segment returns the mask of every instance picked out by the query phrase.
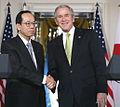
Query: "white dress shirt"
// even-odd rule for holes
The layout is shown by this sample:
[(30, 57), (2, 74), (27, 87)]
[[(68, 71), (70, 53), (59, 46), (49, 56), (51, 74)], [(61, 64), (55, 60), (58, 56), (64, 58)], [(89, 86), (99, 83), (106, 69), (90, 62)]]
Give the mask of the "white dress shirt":
[[(69, 37), (71, 41), (71, 48), (72, 50), (74, 36), (75, 29), (74, 25), (69, 32), (67, 32), (71, 35)], [(66, 35), (68, 33), (65, 32), (63, 32), (63, 45), (65, 50), (66, 38), (67, 38)]]

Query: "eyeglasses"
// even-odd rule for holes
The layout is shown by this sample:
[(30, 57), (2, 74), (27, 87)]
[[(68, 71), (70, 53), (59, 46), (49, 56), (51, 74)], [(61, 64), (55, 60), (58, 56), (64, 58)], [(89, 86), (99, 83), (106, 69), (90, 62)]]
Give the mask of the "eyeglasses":
[(28, 27), (30, 27), (32, 24), (34, 26), (38, 24), (35, 22), (28, 22), (30, 21), (22, 23), (23, 24), (24, 24)]

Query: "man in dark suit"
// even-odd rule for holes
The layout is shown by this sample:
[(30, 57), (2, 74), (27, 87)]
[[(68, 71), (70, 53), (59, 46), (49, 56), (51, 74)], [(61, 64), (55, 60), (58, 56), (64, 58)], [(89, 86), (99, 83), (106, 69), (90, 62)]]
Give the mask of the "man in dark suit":
[[(18, 32), (18, 35), (15, 37), (11, 39), (5, 41), (2, 45), (1, 50), (2, 48), (2, 53), (7, 54), (9, 54), (10, 60), (11, 65), (12, 69), (11, 77), (9, 77), (13, 79), (8, 79), (7, 82), (5, 94), (5, 107), (46, 107), (45, 99), (45, 95), (44, 86), (42, 83), (44, 74), (44, 54), (42, 45), (37, 42), (30, 39), (34, 34), (35, 32), (35, 21), (34, 17), (30, 11), (22, 11), (20, 12), (19, 12), (16, 18), (16, 24)], [(28, 44), (28, 42), (30, 44), (30, 48)], [(30, 54), (29, 52), (30, 50)]]
[[(87, 30), (79, 29), (73, 26), (73, 25), (75, 18), (73, 11), (73, 9), (66, 5), (59, 5), (55, 10), (55, 19), (56, 23), (62, 30), (62, 34), (54, 39), (54, 40), (50, 41), (48, 45), (48, 58), (49, 76), (53, 77), (55, 81), (59, 80), (58, 93), (59, 107), (104, 107), (106, 103), (107, 97), (107, 82), (105, 74), (105, 67), (106, 69), (105, 62), (104, 53), (99, 39), (97, 35), (94, 30)], [(54, 88), (54, 84), (48, 81), (47, 85), (50, 89)], [(67, 38), (66, 34), (69, 35)], [(69, 49), (67, 48), (65, 47), (69, 47)], [(69, 41), (69, 46), (68, 44)]]

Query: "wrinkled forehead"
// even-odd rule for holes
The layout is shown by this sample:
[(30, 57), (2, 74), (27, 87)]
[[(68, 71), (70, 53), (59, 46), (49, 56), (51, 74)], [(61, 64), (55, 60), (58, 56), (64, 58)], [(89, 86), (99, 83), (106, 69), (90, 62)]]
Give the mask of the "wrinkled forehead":
[(35, 21), (35, 19), (33, 15), (29, 13), (25, 13), (23, 14), (22, 15), (22, 21)]

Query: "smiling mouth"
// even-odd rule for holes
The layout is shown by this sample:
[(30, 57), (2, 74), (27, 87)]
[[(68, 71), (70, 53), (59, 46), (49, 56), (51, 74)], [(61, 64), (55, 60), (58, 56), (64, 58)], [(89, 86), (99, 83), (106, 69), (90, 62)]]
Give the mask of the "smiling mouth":
[(68, 24), (68, 22), (63, 22), (60, 24), (64, 25)]

